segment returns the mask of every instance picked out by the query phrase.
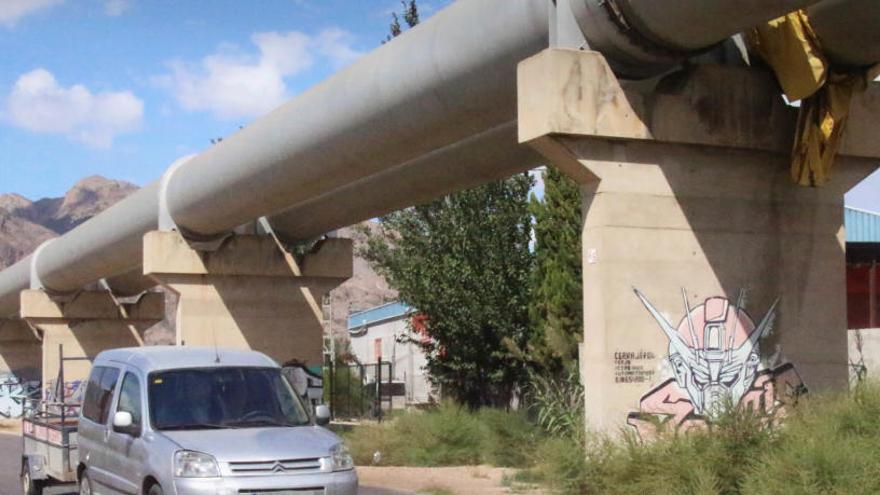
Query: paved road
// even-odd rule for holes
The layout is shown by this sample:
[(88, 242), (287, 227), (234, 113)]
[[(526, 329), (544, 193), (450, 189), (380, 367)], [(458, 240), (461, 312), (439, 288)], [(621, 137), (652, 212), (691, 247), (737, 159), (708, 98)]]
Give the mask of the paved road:
[[(18, 435), (0, 434), (0, 495), (22, 495), (19, 483), (21, 439)], [(374, 487), (361, 487), (358, 495), (404, 495), (406, 493)], [(76, 490), (72, 487), (55, 487), (45, 491), (46, 495), (76, 495)]]

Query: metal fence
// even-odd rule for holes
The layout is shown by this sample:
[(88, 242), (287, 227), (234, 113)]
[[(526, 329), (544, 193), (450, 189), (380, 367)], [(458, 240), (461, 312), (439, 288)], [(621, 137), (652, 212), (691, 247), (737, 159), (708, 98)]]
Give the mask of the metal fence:
[(380, 421), (393, 410), (395, 391), (392, 363), (383, 361), (378, 363), (366, 364), (327, 364), (324, 369), (325, 383), (324, 392), (325, 402), (329, 405), (333, 419), (374, 419)]

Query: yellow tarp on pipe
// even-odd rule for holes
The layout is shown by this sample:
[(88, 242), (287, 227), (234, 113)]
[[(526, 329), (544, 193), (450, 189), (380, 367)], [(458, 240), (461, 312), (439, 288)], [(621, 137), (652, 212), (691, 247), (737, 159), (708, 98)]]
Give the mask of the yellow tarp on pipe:
[(749, 35), (750, 44), (772, 68), (789, 101), (801, 101), (796, 133), (792, 153), (791, 175), (794, 181), (805, 186), (821, 186), (828, 178), (843, 135), (853, 93), (866, 87), (866, 81), (862, 75), (839, 74), (832, 71), (805, 11), (797, 11), (769, 22), (754, 29)]

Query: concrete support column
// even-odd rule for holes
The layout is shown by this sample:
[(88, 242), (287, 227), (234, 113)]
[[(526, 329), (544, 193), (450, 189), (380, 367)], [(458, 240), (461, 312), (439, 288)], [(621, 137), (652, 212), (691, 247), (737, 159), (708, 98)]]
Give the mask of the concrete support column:
[(658, 424), (671, 428), (691, 428), (726, 400), (770, 412), (805, 391), (847, 387), (847, 343), (843, 194), (876, 168), (880, 154), (880, 92), (875, 86), (855, 100), (848, 133), (828, 186), (814, 189), (794, 185), (789, 174), (791, 142), (797, 109), (785, 106), (772, 75), (753, 69), (702, 65), (667, 77), (655, 85), (621, 86), (599, 53), (551, 49), (521, 63), (519, 70), (519, 137), (581, 183), (583, 202), (584, 341), (581, 356), (582, 381), (585, 387), (587, 424), (594, 430), (613, 432), (628, 423), (641, 436), (653, 435)]
[(64, 366), (64, 387), (66, 396), (74, 393), (90, 372), (91, 362), (98, 353), (108, 349), (139, 346), (143, 345), (143, 331), (164, 318), (164, 296), (157, 293), (145, 293), (133, 303), (120, 302), (109, 291), (97, 290), (83, 291), (63, 300), (52, 297), (42, 290), (27, 290), (21, 292), (21, 316), (41, 337), (41, 371), (44, 396), (55, 389), (60, 366), (60, 346), (62, 346), (64, 357), (88, 359), (66, 362)]
[(189, 346), (214, 346), (256, 350), (266, 354), (282, 364), (296, 362), (309, 366), (320, 366), (323, 361), (323, 317), (321, 304), (324, 294), (350, 277), (352, 273), (352, 242), (347, 239), (326, 239), (299, 259), (281, 248), (272, 236), (236, 235), (226, 240), (216, 251), (196, 251), (176, 232), (155, 231), (144, 235), (144, 273), (179, 296), (176, 320), (177, 343)]
[(41, 343), (34, 332), (24, 321), (0, 319), (0, 418), (19, 417), (22, 412), (23, 402), (21, 396), (27, 396), (39, 389), (41, 366)]

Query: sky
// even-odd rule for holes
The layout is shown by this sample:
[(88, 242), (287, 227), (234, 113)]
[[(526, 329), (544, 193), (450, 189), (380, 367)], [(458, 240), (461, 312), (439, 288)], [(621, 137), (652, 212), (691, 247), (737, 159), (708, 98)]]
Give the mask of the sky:
[[(62, 195), (81, 178), (96, 174), (144, 185), (156, 179), (175, 159), (206, 149), (213, 139), (228, 135), (378, 46), (387, 34), (391, 12), (401, 10), (398, 0), (0, 0), (0, 193), (15, 192), (31, 199)], [(880, 173), (875, 174), (847, 195), (848, 205), (880, 212)], [(423, 20), (452, 0), (420, 0)]]
[[(212, 139), (228, 135), (380, 45), (387, 34), (391, 12), (402, 8), (397, 0), (0, 0), (0, 193), (15, 192), (32, 199), (62, 194), (82, 177), (97, 174), (143, 185), (156, 179), (175, 159), (207, 148)], [(423, 20), (451, 0), (420, 0)]]

